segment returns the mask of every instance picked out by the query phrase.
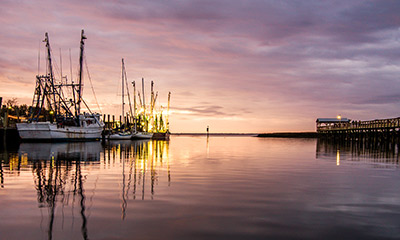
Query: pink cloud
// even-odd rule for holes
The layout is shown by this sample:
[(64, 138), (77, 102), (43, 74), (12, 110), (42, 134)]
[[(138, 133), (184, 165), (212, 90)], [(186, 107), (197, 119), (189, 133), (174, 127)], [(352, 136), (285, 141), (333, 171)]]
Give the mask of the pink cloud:
[[(37, 67), (37, 50), (45, 32), (49, 32), (55, 61), (59, 62), (59, 48), (63, 50), (63, 69), (69, 76), (69, 64), (68, 49), (71, 47), (74, 73), (76, 77), (80, 29), (84, 28), (88, 38), (86, 42), (86, 57), (99, 101), (105, 112), (117, 114), (120, 97), (116, 95), (120, 78), (121, 58), (125, 59), (129, 81), (138, 81), (144, 76), (148, 85), (153, 79), (165, 105), (167, 92), (172, 91), (172, 104), (176, 115), (171, 118), (173, 131), (181, 132), (203, 131), (205, 125), (215, 125), (213, 131), (240, 132), (299, 130), (313, 130), (315, 118), (334, 116), (339, 113), (352, 119), (368, 119), (396, 115), (396, 107), (400, 101), (397, 95), (400, 89), (398, 82), (400, 53), (398, 42), (400, 21), (398, 16), (399, 4), (395, 1), (380, 3), (370, 1), (332, 2), (308, 1), (304, 2), (290, 1), (146, 1), (36, 1), (34, 5), (29, 1), (3, 1), (0, 18), (2, 35), (0, 39), (0, 96), (10, 96), (18, 92), (22, 100), (31, 98)], [(86, 76), (85, 83), (85, 97), (93, 104), (89, 83)]]

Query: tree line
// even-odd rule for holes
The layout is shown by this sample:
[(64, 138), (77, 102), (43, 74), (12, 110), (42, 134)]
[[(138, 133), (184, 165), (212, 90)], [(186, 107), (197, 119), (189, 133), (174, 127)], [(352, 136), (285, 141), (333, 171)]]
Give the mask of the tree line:
[[(0, 127), (14, 127), (16, 122), (28, 121), (29, 118), (32, 112), (32, 106), (28, 106), (27, 104), (18, 104), (18, 102), (17, 98), (12, 98), (5, 100), (3, 100), (0, 96)], [(46, 109), (42, 109), (42, 114), (45, 119), (49, 117), (50, 113), (50, 111)]]

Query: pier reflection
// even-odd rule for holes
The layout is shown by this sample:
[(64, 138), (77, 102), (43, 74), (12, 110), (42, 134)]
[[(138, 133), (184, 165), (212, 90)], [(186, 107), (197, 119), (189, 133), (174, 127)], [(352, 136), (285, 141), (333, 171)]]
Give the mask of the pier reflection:
[[(5, 175), (9, 174), (18, 176), (20, 175), (20, 171), (21, 165), (26, 165), (26, 160), (23, 156), (19, 156), (18, 151), (18, 146), (13, 145), (9, 147), (5, 145), (3, 145), (0, 149), (0, 188), (4, 188)], [(7, 169), (13, 170), (11, 171), (7, 171)]]
[(4, 160), (0, 159), (0, 188), (4, 188), (4, 180), (3, 165), (3, 161)]
[(377, 163), (398, 164), (399, 162), (399, 144), (395, 141), (336, 141), (322, 138), (317, 140), (316, 151), (316, 157), (321, 159), (326, 158), (336, 158), (336, 165), (340, 165), (342, 161), (364, 161)]

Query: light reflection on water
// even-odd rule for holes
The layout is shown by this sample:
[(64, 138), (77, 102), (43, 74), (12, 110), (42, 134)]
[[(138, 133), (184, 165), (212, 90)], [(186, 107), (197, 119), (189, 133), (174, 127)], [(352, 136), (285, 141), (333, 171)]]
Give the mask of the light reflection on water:
[(332, 155), (336, 154), (337, 165), (340, 165), (340, 159), (351, 162), (367, 162), (372, 164), (376, 166), (380, 165), (382, 167), (398, 167), (399, 159), (399, 143), (395, 142), (373, 142), (351, 141), (335, 141), (323, 139), (319, 139), (317, 142), (316, 153), (316, 158), (323, 159), (330, 159)]
[(251, 137), (203, 137), (173, 136), (170, 141), (114, 141), (103, 145), (98, 142), (76, 143), (24, 143), (18, 146), (2, 149), (0, 157), (0, 237), (6, 239), (24, 239), (27, 235), (34, 239), (256, 239), (274, 238), (285, 239), (359, 239), (396, 238), (400, 232), (400, 202), (398, 164), (398, 145), (365, 145), (357, 143), (341, 144), (311, 139), (263, 139)]

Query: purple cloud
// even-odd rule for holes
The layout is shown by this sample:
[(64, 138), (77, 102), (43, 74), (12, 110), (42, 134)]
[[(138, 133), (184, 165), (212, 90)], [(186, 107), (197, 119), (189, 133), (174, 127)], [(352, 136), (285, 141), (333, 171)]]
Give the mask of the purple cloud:
[[(202, 115), (214, 122), (224, 131), (234, 131), (313, 130), (315, 118), (334, 116), (339, 113), (353, 119), (366, 119), (396, 115), (398, 110), (400, 43), (400, 4), (396, 1), (229, 1), (225, 0), (211, 1), (56, 1), (43, 0), (32, 3), (28, 1), (3, 1), (0, 16), (2, 36), (0, 40), (0, 75), (1, 93), (4, 97), (20, 90), (24, 98), (29, 99), (33, 88), (34, 76), (37, 72), (37, 48), (45, 32), (49, 32), (55, 60), (59, 59), (59, 47), (63, 50), (63, 62), (65, 70), (69, 68), (68, 51), (71, 47), (75, 73), (80, 29), (84, 28), (87, 34), (86, 56), (99, 100), (108, 99), (104, 104), (105, 111), (113, 112), (120, 99), (115, 95), (120, 77), (120, 60), (125, 58), (129, 79), (138, 81), (144, 76), (147, 82), (154, 80), (160, 93), (172, 91), (172, 104), (176, 110), (190, 110), (197, 118)], [(174, 129), (197, 129), (197, 124), (206, 124), (206, 122), (180, 120), (189, 116), (176, 113)], [(219, 115), (240, 117), (223, 124), (212, 118)], [(239, 119), (246, 119), (253, 123), (246, 125)], [(84, 92), (89, 102), (93, 100), (89, 93)], [(162, 96), (159, 103), (165, 105), (166, 97)], [(289, 118), (294, 120), (279, 121)]]

